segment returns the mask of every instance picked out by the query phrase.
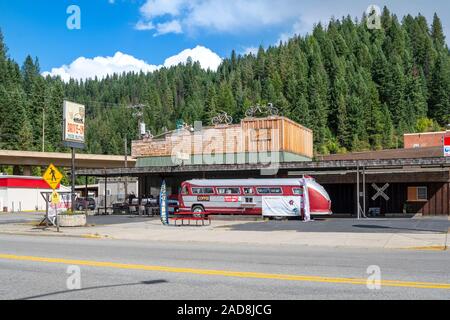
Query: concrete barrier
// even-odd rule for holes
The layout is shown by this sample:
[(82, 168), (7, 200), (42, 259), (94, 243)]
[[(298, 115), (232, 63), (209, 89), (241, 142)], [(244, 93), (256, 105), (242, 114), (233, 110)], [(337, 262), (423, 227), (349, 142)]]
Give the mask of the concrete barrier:
[(78, 227), (85, 226), (86, 224), (86, 215), (84, 214), (60, 214), (62, 215), (58, 215), (60, 228), (61, 227)]

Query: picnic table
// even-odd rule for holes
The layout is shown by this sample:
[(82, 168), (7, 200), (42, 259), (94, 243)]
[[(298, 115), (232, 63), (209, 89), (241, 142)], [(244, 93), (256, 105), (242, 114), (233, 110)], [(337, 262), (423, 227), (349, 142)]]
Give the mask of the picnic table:
[[(169, 219), (173, 221), (175, 226), (180, 226), (180, 224), (176, 224), (180, 221), (181, 221), (181, 226), (187, 225), (191, 225), (192, 224), (190, 223), (195, 221), (195, 225), (198, 226), (200, 221), (201, 222), (201, 226), (205, 226), (205, 222), (207, 222), (206, 226), (211, 224), (211, 220), (209, 216), (205, 214), (190, 212), (185, 212), (181, 213), (179, 212), (170, 217)], [(187, 224), (185, 224), (185, 221), (187, 221)]]

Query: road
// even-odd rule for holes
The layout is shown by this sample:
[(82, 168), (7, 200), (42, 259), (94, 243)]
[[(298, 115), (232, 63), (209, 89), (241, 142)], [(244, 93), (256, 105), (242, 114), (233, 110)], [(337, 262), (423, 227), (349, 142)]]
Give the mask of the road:
[[(444, 251), (381, 250), (285, 246), (270, 246), (161, 242), (157, 243), (145, 243), (130, 241), (58, 237), (0, 235), (0, 299), (309, 299), (450, 299), (450, 252)], [(381, 273), (381, 288), (377, 290), (367, 289), (367, 268), (372, 265), (379, 266)], [(71, 290), (67, 289), (68, 268), (73, 265), (78, 266), (81, 273), (81, 290)]]

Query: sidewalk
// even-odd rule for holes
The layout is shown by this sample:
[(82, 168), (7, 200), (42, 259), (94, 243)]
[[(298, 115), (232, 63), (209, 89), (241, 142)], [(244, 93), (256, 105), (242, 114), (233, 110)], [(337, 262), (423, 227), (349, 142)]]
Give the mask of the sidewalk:
[[(192, 226), (177, 227), (173, 226), (163, 226), (158, 219), (107, 225), (100, 225), (76, 228), (61, 228), (61, 232), (57, 233), (55, 228), (44, 229), (35, 226), (34, 222), (0, 224), (0, 234), (38, 235), (47, 236), (65, 236), (74, 237), (118, 239), (125, 240), (157, 241), (205, 242), (236, 243), (267, 244), (339, 247), (402, 249), (431, 250), (445, 250), (450, 244), (450, 238), (447, 233), (438, 232), (418, 233), (401, 232), (393, 233), (331, 232), (300, 232), (296, 230), (283, 230), (255, 231), (241, 230), (233, 227), (244, 224), (242, 221), (227, 221), (213, 220), (211, 226), (198, 227)], [(257, 223), (266, 223), (262, 221)]]

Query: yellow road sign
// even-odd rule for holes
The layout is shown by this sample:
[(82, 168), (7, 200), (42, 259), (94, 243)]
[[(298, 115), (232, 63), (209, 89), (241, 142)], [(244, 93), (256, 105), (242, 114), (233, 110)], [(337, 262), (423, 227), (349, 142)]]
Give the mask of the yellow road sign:
[(43, 176), (43, 178), (54, 191), (58, 186), (63, 176), (59, 170), (52, 164), (50, 164)]
[(51, 203), (56, 205), (60, 203), (60, 197), (59, 193), (54, 190), (52, 193), (51, 198)]

